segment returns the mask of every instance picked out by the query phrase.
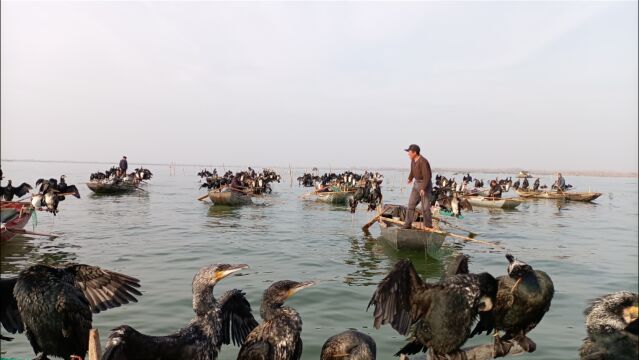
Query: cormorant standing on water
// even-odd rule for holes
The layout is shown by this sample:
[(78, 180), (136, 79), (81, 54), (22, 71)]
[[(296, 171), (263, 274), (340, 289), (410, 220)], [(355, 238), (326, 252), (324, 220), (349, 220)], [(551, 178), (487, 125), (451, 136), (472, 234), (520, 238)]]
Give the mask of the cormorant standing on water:
[(25, 332), (34, 351), (37, 355), (36, 359), (45, 359), (50, 355), (68, 359), (73, 355), (84, 357), (88, 349), (89, 332), (92, 322), (92, 314), (132, 302), (138, 302), (133, 295), (142, 295), (138, 290), (139, 280), (129, 276), (92, 266), (80, 264), (70, 264), (63, 267), (54, 267), (43, 265), (32, 266), (20, 272), (17, 277), (1, 279), (0, 286), (2, 305), (0, 320), (4, 328), (10, 333)]
[(376, 343), (369, 335), (353, 330), (347, 330), (328, 339), (324, 344), (322, 348), (320, 360), (376, 360)]
[(606, 295), (594, 300), (584, 313), (586, 317), (586, 328), (588, 335), (580, 349), (580, 359), (585, 360), (636, 360), (639, 356), (639, 321), (638, 316), (639, 294), (622, 291)]
[(285, 280), (274, 283), (265, 290), (261, 304), (260, 313), (264, 321), (249, 334), (241, 348), (237, 360), (297, 360), (301, 358), (303, 348), (301, 339), (302, 321), (298, 312), (292, 308), (283, 305), (288, 298), (299, 291), (314, 285), (313, 281), (299, 282)]
[(222, 344), (230, 344), (231, 339), (235, 345), (241, 345), (250, 331), (258, 325), (251, 312), (250, 305), (241, 290), (230, 290), (223, 294), (220, 299), (215, 299), (213, 292), (215, 285), (221, 280), (233, 273), (249, 267), (244, 264), (218, 264), (201, 268), (193, 279), (193, 309), (196, 314), (195, 318), (185, 327), (168, 336), (151, 336), (142, 334), (129, 326), (125, 325), (113, 329), (107, 340), (104, 354), (101, 360), (114, 360), (119, 359), (136, 360), (151, 359), (155, 360), (168, 359), (212, 360), (217, 359)]
[[(400, 260), (378, 286), (369, 304), (375, 306), (374, 317), (374, 327), (378, 328), (387, 322), (402, 335), (411, 334), (411, 341), (395, 355), (406, 354), (414, 354), (431, 349), (436, 356), (448, 355), (455, 359), (456, 353), (470, 335), (470, 329), (479, 311), (491, 311), (497, 289), (497, 282), (489, 273), (473, 274), (459, 274), (450, 276), (435, 284), (425, 283), (418, 275), (410, 260)], [(453, 269), (463, 269), (464, 265), (456, 264)]]
[[(496, 302), (492, 312), (481, 314), (479, 322), (473, 331), (471, 336), (485, 331), (488, 335), (494, 328), (495, 332), (495, 357), (504, 356), (508, 353), (509, 349), (504, 341), (514, 339), (526, 352), (533, 352), (536, 348), (536, 344), (525, 335), (536, 327), (550, 307), (554, 292), (554, 286), (550, 277), (543, 271), (535, 270), (529, 265), (516, 259), (508, 253), (506, 257), (509, 263), (507, 276), (498, 277), (498, 288)], [(505, 331), (505, 335), (501, 339), (497, 336), (499, 331)]]

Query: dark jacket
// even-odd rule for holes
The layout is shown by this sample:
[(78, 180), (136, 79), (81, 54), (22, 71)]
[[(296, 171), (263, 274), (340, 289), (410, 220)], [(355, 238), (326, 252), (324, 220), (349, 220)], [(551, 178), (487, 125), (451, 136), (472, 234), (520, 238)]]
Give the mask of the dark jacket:
[(128, 163), (126, 159), (121, 159), (119, 165), (120, 169), (123, 169), (121, 170), (126, 171), (128, 168)]
[(428, 161), (424, 157), (420, 155), (419, 159), (416, 161), (411, 160), (411, 169), (408, 178), (409, 182), (414, 179), (419, 181), (424, 180), (422, 185), (419, 190), (426, 190), (432, 188), (431, 180), (432, 174), (430, 165)]

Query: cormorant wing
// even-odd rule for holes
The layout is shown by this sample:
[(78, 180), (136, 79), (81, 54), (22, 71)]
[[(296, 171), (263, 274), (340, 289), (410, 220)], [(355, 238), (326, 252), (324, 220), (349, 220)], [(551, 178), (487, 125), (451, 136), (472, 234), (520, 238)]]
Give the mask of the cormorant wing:
[(249, 302), (247, 301), (243, 292), (239, 290), (230, 290), (225, 293), (218, 301), (221, 307), (222, 321), (222, 344), (230, 344), (232, 338), (234, 345), (238, 346), (242, 345), (245, 339), (258, 324), (251, 312), (251, 308)]
[(19, 197), (21, 197), (28, 193), (32, 188), (29, 184), (25, 183), (23, 183), (18, 187), (14, 188), (14, 194)]
[(89, 302), (91, 310), (95, 313), (126, 304), (130, 302), (137, 302), (137, 300), (133, 295), (141, 296), (143, 294), (137, 290), (140, 286), (138, 279), (122, 274), (102, 269), (98, 267), (81, 264), (74, 264), (66, 268), (65, 271), (74, 277), (74, 285), (82, 291)]
[(66, 192), (68, 193), (72, 193), (74, 197), (78, 198), (79, 200), (80, 196), (80, 195), (79, 191), (75, 185), (68, 185), (66, 188)]
[(0, 280), (0, 299), (2, 308), (0, 311), (0, 321), (3, 327), (10, 333), (22, 333), (24, 330), (23, 322), (13, 293), (14, 287), (17, 281), (17, 277)]
[(397, 331), (402, 335), (406, 335), (411, 325), (420, 318), (427, 312), (430, 305), (430, 296), (427, 290), (433, 286), (425, 283), (424, 283), (417, 273), (410, 260), (405, 259), (398, 262), (391, 271), (380, 283), (374, 293), (368, 305), (367, 310), (371, 305), (375, 305), (374, 318), (374, 325), (377, 329), (383, 324), (388, 323)]
[(468, 256), (463, 254), (458, 254), (450, 261), (441, 277), (441, 282), (448, 277), (460, 274), (469, 274), (468, 263)]

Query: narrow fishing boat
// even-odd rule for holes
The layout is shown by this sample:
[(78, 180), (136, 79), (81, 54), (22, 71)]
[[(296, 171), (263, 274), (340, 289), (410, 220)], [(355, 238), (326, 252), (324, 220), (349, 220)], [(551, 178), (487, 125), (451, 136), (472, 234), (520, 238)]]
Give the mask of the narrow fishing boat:
[(32, 210), (31, 204), (27, 202), (16, 202), (10, 201), (8, 202), (2, 201), (0, 207), (0, 216), (1, 220), (0, 235), (0, 241), (3, 242), (11, 239), (18, 234), (23, 232), (23, 229), (31, 218)]
[(532, 199), (554, 199), (570, 201), (590, 202), (596, 199), (602, 195), (602, 193), (594, 192), (583, 192), (561, 191), (537, 191), (517, 189), (517, 193), (523, 198)]
[(249, 195), (239, 191), (231, 190), (228, 187), (223, 189), (214, 189), (208, 192), (208, 196), (214, 205), (238, 206), (245, 205), (250, 205), (254, 203)]
[(435, 257), (442, 245), (448, 233), (437, 229), (424, 228), (418, 217), (413, 224), (413, 229), (403, 229), (405, 215), (404, 206), (398, 205), (386, 204), (380, 214), (378, 214), (377, 221), (379, 225), (382, 239), (396, 250), (424, 250), (430, 257)]
[(521, 200), (513, 198), (499, 198), (480, 196), (467, 196), (465, 197), (472, 206), (484, 207), (493, 208), (510, 209), (514, 209), (519, 206), (522, 202)]
[(87, 183), (87, 187), (91, 190), (96, 194), (101, 195), (112, 195), (123, 194), (141, 190), (136, 182), (126, 181), (119, 181), (115, 182), (109, 181), (91, 181)]

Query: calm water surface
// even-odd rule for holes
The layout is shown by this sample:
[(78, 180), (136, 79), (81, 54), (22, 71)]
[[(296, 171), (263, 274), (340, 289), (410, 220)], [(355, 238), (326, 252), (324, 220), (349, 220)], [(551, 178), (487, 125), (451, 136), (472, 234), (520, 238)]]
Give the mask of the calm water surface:
[[(374, 226), (371, 236), (365, 236), (359, 228), (373, 215), (362, 210), (351, 216), (344, 208), (299, 200), (307, 190), (289, 182), (288, 169), (280, 171), (285, 181), (274, 186), (274, 195), (257, 200), (257, 205), (234, 209), (213, 207), (195, 199), (204, 192), (198, 190), (197, 167), (178, 167), (175, 175), (170, 177), (168, 167), (150, 167), (155, 176), (144, 192), (130, 195), (103, 197), (93, 196), (83, 183), (91, 172), (104, 169), (107, 165), (14, 162), (2, 161), (5, 177), (17, 183), (66, 174), (69, 182), (79, 186), (83, 199), (70, 198), (61, 204), (58, 216), (42, 212), (26, 226), (30, 230), (37, 221), (36, 231), (64, 233), (62, 237), (52, 241), (40, 238), (17, 237), (2, 245), (0, 260), (2, 276), (14, 275), (31, 264), (72, 261), (96, 265), (138, 277), (141, 281), (144, 294), (137, 303), (95, 315), (94, 322), (104, 342), (109, 329), (125, 323), (148, 335), (166, 335), (185, 325), (193, 316), (191, 305), (191, 280), (196, 271), (204, 265), (220, 262), (249, 264), (252, 268), (226, 279), (217, 286), (217, 294), (236, 287), (245, 290), (257, 318), (262, 291), (272, 282), (283, 279), (320, 281), (317, 286), (298, 293), (287, 303), (299, 311), (303, 319), (304, 359), (318, 359), (321, 347), (327, 338), (348, 328), (358, 329), (371, 335), (377, 342), (379, 359), (393, 359), (392, 354), (404, 345), (404, 339), (388, 326), (378, 330), (372, 329), (372, 314), (365, 309), (376, 285), (399, 258), (410, 257), (423, 277), (436, 280), (453, 251), (462, 251), (471, 257), (471, 272), (489, 271), (496, 276), (504, 274), (506, 267), (505, 252), (480, 245), (448, 242), (438, 261), (418, 252), (396, 252), (377, 241), (378, 229)], [(522, 357), (532, 359), (575, 359), (581, 340), (585, 335), (582, 312), (590, 298), (620, 290), (638, 291), (638, 211), (636, 178), (571, 177), (567, 181), (581, 190), (593, 189), (605, 194), (593, 203), (558, 203), (547, 200), (527, 202), (514, 211), (476, 209), (455, 222), (480, 234), (479, 238), (498, 241), (515, 255), (550, 274), (555, 284), (556, 294), (549, 312), (530, 336), (538, 345), (537, 352)], [(3, 356), (27, 358), (34, 356), (25, 336), (19, 334), (12, 343), (2, 342)], [(408, 194), (396, 185), (384, 191), (386, 202), (405, 202)], [(398, 185), (406, 173), (385, 172), (387, 183)], [(235, 359), (237, 348), (227, 346), (222, 349), (221, 359)], [(467, 345), (490, 343), (491, 337), (470, 339)], [(487, 180), (496, 174), (477, 174)], [(304, 169), (298, 169), (293, 176), (298, 177)]]

